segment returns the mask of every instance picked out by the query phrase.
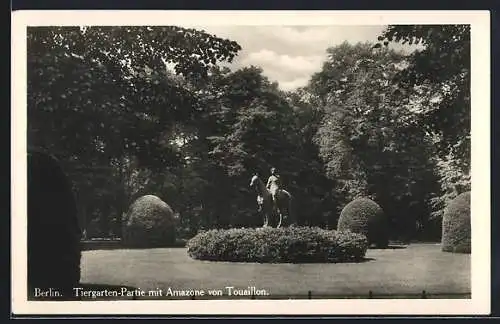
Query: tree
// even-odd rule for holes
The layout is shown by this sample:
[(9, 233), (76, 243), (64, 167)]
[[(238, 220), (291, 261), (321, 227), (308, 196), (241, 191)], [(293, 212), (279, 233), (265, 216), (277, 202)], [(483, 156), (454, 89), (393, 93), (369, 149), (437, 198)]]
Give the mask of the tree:
[(455, 158), (455, 163), (467, 174), (470, 167), (470, 57), (470, 25), (414, 25), (408, 26), (390, 25), (378, 39), (381, 40), (421, 45), (424, 49), (413, 52), (409, 57), (409, 65), (393, 80), (403, 89), (410, 89), (414, 87), (419, 87), (427, 92), (428, 101), (426, 109), (422, 113), (421, 125), (429, 131), (438, 135), (438, 143), (443, 157), (451, 153)]
[[(255, 67), (249, 67), (232, 72), (225, 70), (213, 71), (212, 82), (204, 87), (204, 117), (197, 129), (197, 137), (187, 145), (191, 148), (208, 148), (209, 155), (204, 157), (198, 156), (191, 165), (198, 165), (210, 188), (205, 197), (207, 202), (217, 202), (212, 206), (204, 205), (208, 209), (217, 210), (215, 223), (245, 224), (256, 223), (249, 218), (256, 219), (255, 193), (249, 191), (248, 182), (253, 173), (257, 172), (265, 179), (271, 166), (277, 167), (284, 181), (284, 187), (297, 197), (295, 208), (301, 222), (319, 225), (324, 224), (334, 209), (330, 206), (336, 202), (330, 196), (332, 186), (330, 182), (323, 174), (322, 164), (311, 141), (321, 114), (308, 101), (308, 94), (303, 89), (296, 92), (284, 92), (262, 75), (262, 69)], [(221, 220), (221, 216), (230, 214), (232, 219)], [(204, 159), (209, 162), (203, 164)]]
[(379, 203), (392, 221), (393, 230), (409, 235), (413, 234), (416, 221), (425, 222), (430, 199), (428, 190), (435, 186), (432, 159), (432, 148), (414, 115), (415, 103), (390, 81), (406, 64), (405, 57), (399, 53), (386, 49), (374, 49), (370, 43), (352, 45), (345, 43), (328, 50), (329, 58), (322, 71), (313, 76), (310, 85), (311, 92), (318, 96), (324, 104), (324, 115), (314, 140), (319, 148), (319, 154), (325, 164), (327, 175), (336, 180), (337, 188), (343, 197), (343, 204), (359, 197), (370, 197)]
[(288, 102), (293, 111), (294, 119), (291, 141), (295, 144), (294, 153), (296, 163), (291, 166), (294, 171), (294, 185), (293, 190), (299, 203), (296, 207), (299, 220), (306, 224), (321, 226), (332, 228), (336, 226), (339, 214), (335, 212), (341, 208), (338, 192), (335, 190), (336, 180), (328, 178), (325, 173), (325, 168), (319, 154), (318, 148), (314, 143), (314, 138), (317, 132), (324, 114), (322, 107), (318, 101), (318, 97), (311, 95), (307, 88), (300, 88), (292, 92), (285, 93)]
[[(171, 26), (160, 27), (29, 27), (28, 33), (28, 142), (30, 146), (45, 148), (62, 160), (71, 177), (79, 179), (79, 197), (87, 197), (103, 208), (111, 203), (116, 204), (118, 211), (128, 205), (128, 199), (124, 185), (131, 168), (146, 168), (160, 170), (170, 167), (174, 168), (184, 162), (175, 143), (177, 126), (191, 123), (198, 107), (195, 96), (186, 85), (166, 70), (166, 63), (175, 65), (174, 69), (183, 79), (200, 80), (206, 77), (208, 69), (221, 61), (231, 61), (240, 48), (239, 44), (200, 31)], [(102, 190), (95, 190), (97, 182), (93, 172), (96, 168), (105, 169)], [(80, 200), (81, 206), (90, 204)], [(88, 170), (78, 170), (83, 165)], [(107, 227), (105, 220), (102, 226)]]
[(414, 52), (409, 57), (409, 65), (394, 78), (394, 83), (403, 89), (419, 89), (426, 100), (422, 103), (426, 107), (419, 112), (420, 118), (419, 125), (432, 135), (434, 144), (438, 149), (439, 156), (437, 166), (437, 171), (440, 176), (441, 192), (432, 199), (435, 206), (433, 216), (440, 217), (445, 206), (460, 193), (470, 190), (470, 126), (471, 116), (470, 93), (470, 25), (415, 25), (409, 26), (389, 25), (379, 38), (383, 43), (397, 42), (421, 45), (422, 49)]
[(228, 74), (218, 81), (219, 94), (215, 93), (216, 99), (208, 115), (209, 119), (215, 122), (213, 130), (208, 138), (210, 150), (210, 158), (214, 163), (217, 169), (221, 171), (220, 178), (226, 180), (219, 185), (236, 189), (228, 192), (225, 199), (229, 202), (228, 213), (239, 220), (255, 213), (255, 195), (248, 187), (249, 180), (254, 172), (259, 172), (263, 176), (272, 165), (279, 167), (286, 162), (290, 145), (286, 138), (286, 129), (287, 119), (290, 115), (286, 101), (281, 97), (276, 85), (271, 84), (262, 74), (262, 70), (255, 67), (249, 67)]
[[(121, 156), (124, 151), (140, 154), (142, 149), (158, 147), (161, 131), (166, 132), (173, 122), (191, 119), (195, 106), (192, 94), (167, 76), (165, 63), (175, 64), (175, 71), (189, 77), (204, 77), (209, 67), (220, 61), (231, 60), (240, 48), (235, 42), (224, 40), (196, 30), (173, 27), (91, 27), (85, 28), (63, 27), (36, 27), (28, 31), (28, 111), (30, 118), (29, 137), (31, 141), (40, 140), (44, 143), (36, 143), (47, 147), (58, 145), (60, 149), (52, 147), (55, 151), (96, 154), (105, 149), (107, 156)], [(124, 132), (132, 125), (140, 127), (140, 131)], [(36, 136), (41, 130), (44, 136)], [(155, 134), (142, 134), (149, 131)]]

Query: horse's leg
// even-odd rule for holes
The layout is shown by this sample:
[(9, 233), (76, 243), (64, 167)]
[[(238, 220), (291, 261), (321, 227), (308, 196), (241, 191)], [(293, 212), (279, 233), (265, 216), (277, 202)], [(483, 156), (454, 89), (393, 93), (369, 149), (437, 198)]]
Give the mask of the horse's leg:
[(271, 197), (271, 199), (270, 204), (268, 210), (268, 224), (270, 227), (274, 227), (275, 225), (275, 207)]
[(280, 226), (286, 226), (286, 221), (287, 211), (288, 213), (286, 206), (284, 206), (284, 201), (282, 200), (280, 201), (279, 212), (279, 220)]
[(277, 197), (276, 202), (276, 210), (277, 224), (277, 228), (279, 228), (283, 226), (284, 224), (283, 219), (283, 210), (287, 208), (283, 208), (283, 196), (279, 196), (281, 197)]
[(280, 228), (282, 224), (282, 213), (279, 201), (276, 201), (275, 210), (275, 214), (276, 228)]
[(263, 211), (263, 227), (268, 227), (269, 223), (269, 217), (268, 212), (265, 208), (265, 207), (264, 205), (262, 209)]
[(281, 211), (279, 207), (277, 205), (274, 214), (274, 223), (276, 228), (279, 228), (281, 225)]
[(286, 226), (285, 227), (289, 225), (288, 220), (288, 210), (285, 209), (285, 213), (281, 213), (281, 219), (280, 219), (282, 226)]
[(278, 211), (277, 215), (279, 215), (278, 218), (278, 223), (276, 227), (279, 228), (281, 227), (283, 218), (281, 211)]

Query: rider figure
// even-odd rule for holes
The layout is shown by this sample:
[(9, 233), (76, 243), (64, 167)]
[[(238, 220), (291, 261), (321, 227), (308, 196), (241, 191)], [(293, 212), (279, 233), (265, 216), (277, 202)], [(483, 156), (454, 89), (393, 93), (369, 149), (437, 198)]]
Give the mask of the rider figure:
[(280, 178), (276, 171), (276, 168), (272, 167), (271, 170), (271, 175), (268, 180), (267, 183), (266, 187), (271, 193), (273, 199), (273, 203), (274, 203), (276, 207), (276, 196), (281, 185), (280, 180)]

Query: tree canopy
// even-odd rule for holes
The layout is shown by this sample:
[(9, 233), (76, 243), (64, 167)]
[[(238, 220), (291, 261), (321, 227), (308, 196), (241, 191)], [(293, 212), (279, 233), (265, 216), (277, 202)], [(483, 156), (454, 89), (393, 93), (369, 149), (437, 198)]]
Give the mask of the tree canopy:
[[(137, 197), (148, 194), (156, 195), (168, 203), (180, 218), (179, 237), (193, 236), (201, 228), (251, 226), (259, 225), (255, 193), (248, 188), (250, 177), (256, 172), (266, 179), (271, 166), (277, 167), (287, 190), (296, 198), (299, 223), (334, 229), (341, 209), (355, 197), (370, 197), (382, 207), (391, 220), (392, 237), (413, 237), (417, 235), (439, 235), (432, 222), (441, 215), (445, 203), (470, 187), (470, 31), (468, 26), (387, 26), (380, 37), (372, 42), (352, 44), (346, 42), (326, 49), (327, 57), (320, 71), (312, 75), (306, 86), (285, 92), (257, 66), (227, 67), (242, 49), (238, 43), (198, 30), (176, 27), (28, 27), (28, 145), (45, 149), (59, 158), (73, 182), (79, 205), (80, 219), (89, 236), (119, 236), (123, 214)], [(420, 48), (408, 54), (390, 49), (387, 45), (392, 42), (420, 44)]]

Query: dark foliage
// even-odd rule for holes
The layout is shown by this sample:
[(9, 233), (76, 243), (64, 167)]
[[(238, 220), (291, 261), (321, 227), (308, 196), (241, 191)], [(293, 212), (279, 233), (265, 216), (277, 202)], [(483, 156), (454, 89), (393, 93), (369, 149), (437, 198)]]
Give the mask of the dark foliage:
[(58, 162), (52, 156), (40, 151), (33, 150), (28, 153), (28, 273), (28, 297), (32, 294), (35, 288), (45, 289), (52, 288), (64, 294), (71, 294), (72, 288), (78, 285), (80, 278), (80, 267), (81, 253), (80, 242), (81, 234), (77, 216), (77, 210), (70, 184)]
[(328, 262), (332, 263), (345, 262), (354, 262), (363, 260), (367, 247), (367, 241), (364, 235), (347, 232), (339, 232), (331, 230), (326, 230), (315, 227), (286, 227), (284, 228), (272, 228), (212, 230), (200, 232), (187, 243), (188, 252), (191, 257), (196, 259), (216, 261), (250, 262), (269, 263), (297, 263)]
[(470, 201), (471, 192), (466, 192), (457, 196), (446, 208), (443, 216), (442, 237), (442, 250), (446, 252), (463, 253), (471, 253), (471, 234)]
[(458, 193), (470, 190), (470, 143), (469, 30), (467, 26), (388, 26), (379, 41), (419, 44), (419, 50), (407, 55), (373, 43), (355, 44), (344, 43), (327, 49), (328, 55), (320, 72), (313, 74), (305, 87), (288, 92), (267, 77), (260, 67), (247, 66), (233, 71), (221, 65), (232, 61), (241, 48), (237, 43), (202, 31), (177, 27), (29, 27), (27, 37), (28, 143), (48, 150), (64, 163), (62, 167), (73, 183), (81, 225), (87, 237), (122, 237), (122, 216), (136, 198), (151, 192), (169, 199), (169, 204), (179, 215), (176, 237), (190, 238), (201, 229), (257, 226), (261, 218), (256, 211), (256, 195), (248, 186), (249, 178), (256, 172), (266, 179), (271, 165), (278, 168), (284, 188), (293, 195), (298, 224), (330, 229), (336, 227), (342, 207), (356, 197), (370, 197), (380, 205), (388, 219), (390, 239), (441, 239), (441, 218), (444, 208)]
[(131, 206), (124, 221), (123, 236), (123, 244), (128, 247), (141, 248), (163, 247), (172, 246), (175, 242), (175, 219), (173, 210), (166, 203), (156, 196), (151, 195), (147, 195), (137, 199)]
[(341, 213), (338, 224), (337, 229), (341, 231), (345, 231), (347, 230), (367, 236), (369, 245), (374, 244), (377, 247), (383, 248), (388, 246), (388, 223), (383, 211), (379, 205), (370, 199), (364, 198), (359, 198), (354, 200), (345, 206)]

